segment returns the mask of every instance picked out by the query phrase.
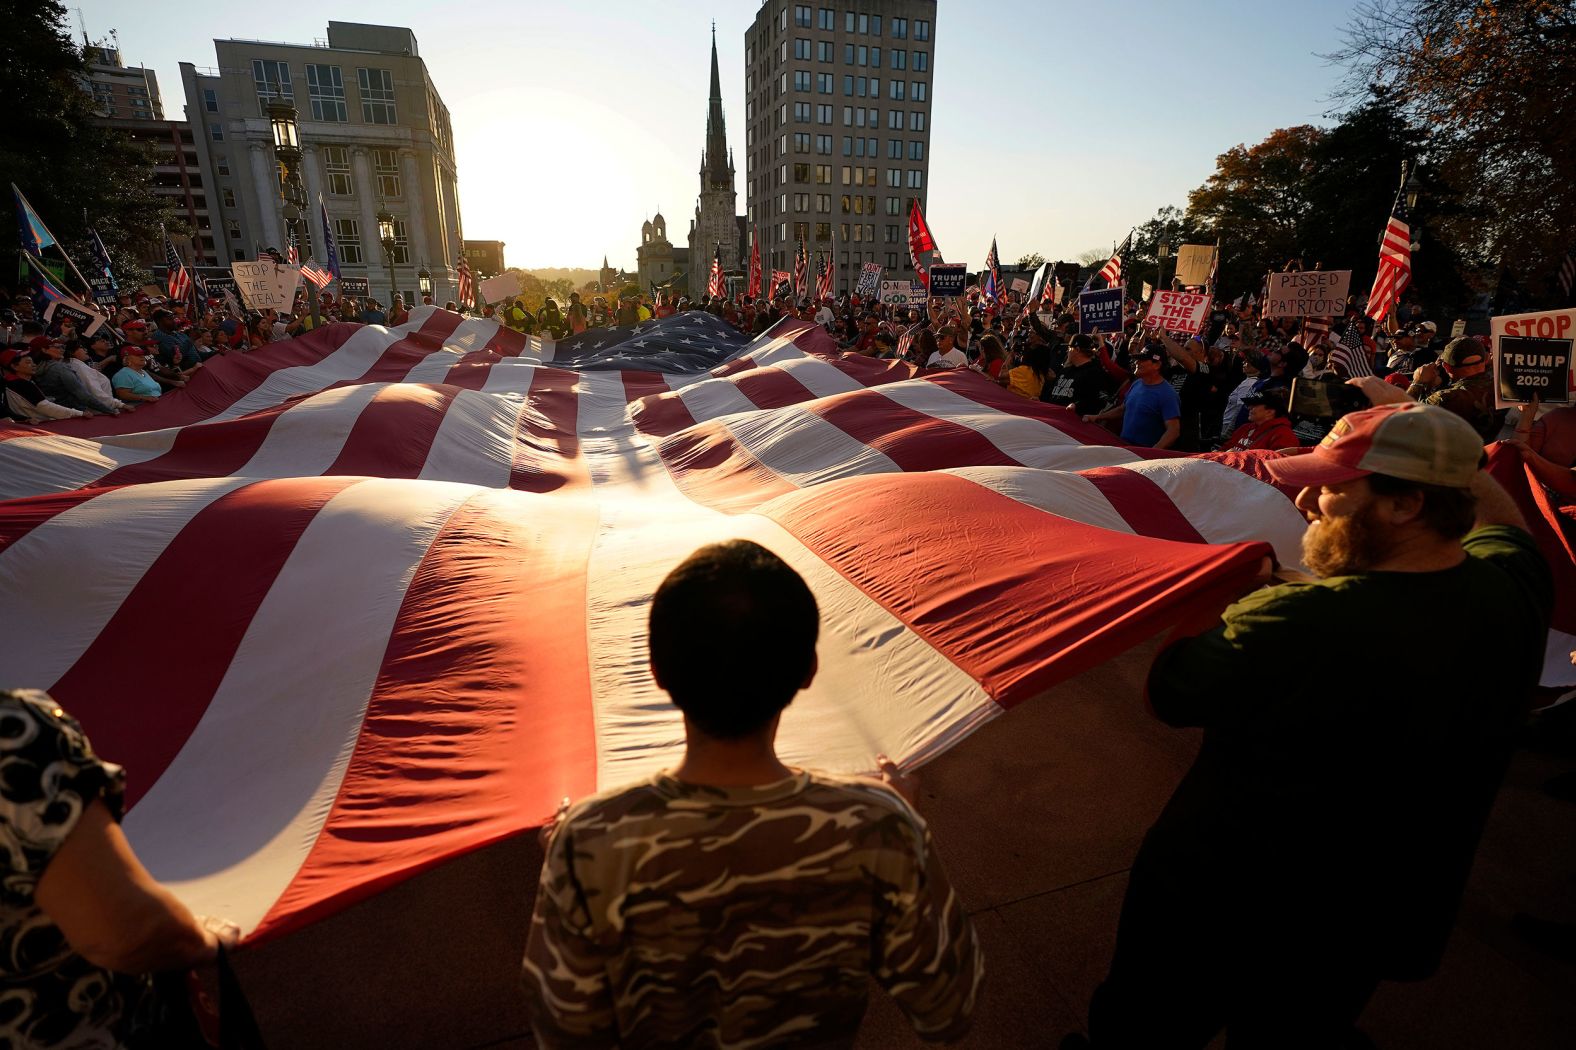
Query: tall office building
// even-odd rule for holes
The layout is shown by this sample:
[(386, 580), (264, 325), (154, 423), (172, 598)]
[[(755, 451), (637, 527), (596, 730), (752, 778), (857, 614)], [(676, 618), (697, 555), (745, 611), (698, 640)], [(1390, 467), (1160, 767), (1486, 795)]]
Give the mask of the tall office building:
[(834, 6), (765, 0), (746, 35), (747, 207), (751, 231), (759, 230), (764, 268), (791, 271), (797, 246), (804, 240), (813, 257), (833, 252), (838, 293), (851, 289), (864, 262), (883, 265), (887, 280), (914, 276), (907, 248), (907, 217), (912, 200), (925, 204), (928, 176), (936, 0), (841, 0)]
[(88, 44), (84, 48), (87, 71), (83, 86), (93, 97), (97, 114), (105, 118), (163, 121), (164, 115), (156, 74), (150, 68), (125, 66), (118, 47)]
[[(384, 301), (393, 287), (405, 294), (407, 303), (419, 302), (417, 273), (424, 267), (431, 273), (436, 303), (455, 298), (463, 242), (450, 118), (409, 28), (328, 22), (327, 39), (304, 45), (235, 39), (215, 40), (217, 69), (181, 63), (187, 113), (208, 179), (210, 205), (221, 216), (213, 231), (222, 260), (255, 258), (258, 246), (285, 247), (286, 231), (267, 105), (277, 97), (297, 109), (308, 207), (300, 253), (322, 261), (319, 199), (326, 203), (344, 276), (368, 278), (374, 296)], [(395, 219), (392, 271), (379, 238), (377, 215), (384, 208)]]

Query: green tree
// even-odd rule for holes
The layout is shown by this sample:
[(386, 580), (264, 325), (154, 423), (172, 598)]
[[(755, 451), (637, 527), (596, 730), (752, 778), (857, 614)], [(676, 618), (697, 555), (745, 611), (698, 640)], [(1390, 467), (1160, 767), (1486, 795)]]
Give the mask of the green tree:
[(1017, 264), (1020, 269), (1028, 270), (1035, 269), (1045, 264), (1046, 260), (1040, 253), (1035, 252), (1031, 252), (1019, 258)]
[[(88, 226), (100, 232), (123, 282), (149, 279), (134, 260), (155, 250), (167, 209), (152, 190), (155, 159), (151, 148), (138, 147), (122, 132), (95, 124), (92, 100), (81, 84), (86, 75), (85, 59), (66, 27), (66, 10), (58, 0), (9, 0), (5, 5), (5, 32), (0, 35), (0, 96), (6, 100), (7, 120), (0, 123), (0, 191), (14, 181), (80, 266), (85, 264)], [(4, 270), (15, 274), (15, 237), (5, 245)]]
[(1462, 212), (1471, 222), (1451, 224), (1445, 235), (1463, 255), (1496, 259), (1505, 267), (1546, 276), (1569, 247), (1576, 225), (1576, 34), (1576, 5), (1564, 0), (1377, 0), (1359, 8), (1349, 27), (1344, 47), (1330, 58), (1347, 66), (1349, 94), (1360, 98), (1378, 84), (1415, 123), (1433, 129), (1439, 146), (1434, 159), (1439, 175), (1454, 187)]

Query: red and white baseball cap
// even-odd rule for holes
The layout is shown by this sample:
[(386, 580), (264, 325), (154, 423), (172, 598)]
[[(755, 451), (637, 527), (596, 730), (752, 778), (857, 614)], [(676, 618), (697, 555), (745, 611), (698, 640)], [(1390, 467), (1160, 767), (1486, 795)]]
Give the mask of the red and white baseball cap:
[(1284, 455), (1264, 461), (1266, 469), (1277, 482), (1292, 486), (1334, 485), (1376, 473), (1418, 483), (1465, 489), (1471, 487), (1484, 459), (1483, 440), (1466, 420), (1443, 408), (1415, 403), (1385, 405), (1349, 414), (1340, 419), (1315, 449), (1308, 453)]

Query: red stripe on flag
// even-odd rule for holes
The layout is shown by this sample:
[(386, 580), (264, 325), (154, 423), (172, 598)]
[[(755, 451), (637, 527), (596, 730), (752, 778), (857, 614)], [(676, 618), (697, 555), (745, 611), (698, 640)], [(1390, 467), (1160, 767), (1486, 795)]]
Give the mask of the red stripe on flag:
[(823, 399), (810, 407), (810, 411), (836, 426), (851, 437), (883, 453), (905, 471), (924, 471), (966, 466), (1021, 466), (981, 433), (968, 427), (906, 407), (875, 391), (858, 391)]
[(248, 462), (262, 446), (279, 416), (300, 402), (293, 401), (232, 420), (222, 422), (189, 425), (179, 431), (172, 446), (164, 453), (150, 460), (119, 467), (92, 484), (95, 488), (199, 477), (223, 477), (233, 474)]
[(510, 482), (510, 489), (533, 492), (546, 492), (570, 485), (587, 485), (591, 484), (588, 467), (580, 455), (580, 445), (576, 428), (579, 406), (577, 373), (539, 365), (534, 369), (531, 383), (517, 422)]
[[(1271, 550), (1267, 544), (1201, 545), (1122, 535), (1048, 514), (955, 476), (943, 474), (876, 475), (830, 483), (772, 502), (761, 510), (980, 683), (997, 702), (1008, 708), (1154, 635), (1209, 602), (1221, 602), (1246, 590)], [(1017, 549), (1036, 551), (1034, 558), (979, 558), (968, 548), (972, 538), (1007, 536)]]
[(364, 475), (392, 478), (414, 479), (420, 475), (444, 416), (458, 393), (457, 389), (423, 384), (400, 384), (384, 387), (362, 411), (333, 464), (323, 471), (323, 475)]
[[(52, 688), (51, 695), (82, 722), (96, 747), (106, 754), (137, 755), (135, 769), (127, 784), (128, 809), (152, 787), (187, 741), (221, 683), (254, 615), (297, 542), (322, 506), (354, 482), (354, 478), (263, 480), (223, 495), (195, 515), (148, 568), (96, 638)], [(178, 664), (179, 673), (159, 676), (155, 702), (128, 702), (127, 669), (145, 665), (151, 646)]]
[(794, 484), (769, 468), (718, 421), (708, 421), (688, 428), (662, 442), (657, 450), (675, 485), (692, 501), (720, 512), (732, 514), (753, 512), (762, 502), (798, 490)]
[(1176, 506), (1160, 486), (1139, 472), (1118, 467), (1098, 467), (1077, 472), (1098, 489), (1138, 535), (1181, 542), (1204, 543), (1204, 538)]
[(551, 513), (528, 497), (499, 492), (474, 497), (451, 516), (416, 570), (398, 613), (351, 759), (328, 817), (302, 867), (250, 936), (251, 943), (276, 937), (459, 854), (541, 825), (555, 812), (561, 797), (579, 798), (596, 790), (595, 726), (585, 619), (590, 552), (597, 533), (598, 511), (590, 503), (555, 503)]

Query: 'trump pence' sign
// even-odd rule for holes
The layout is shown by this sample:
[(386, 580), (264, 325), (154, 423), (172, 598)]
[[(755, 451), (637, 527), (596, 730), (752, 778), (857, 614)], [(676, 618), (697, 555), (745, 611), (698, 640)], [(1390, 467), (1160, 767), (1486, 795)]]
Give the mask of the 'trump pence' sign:
[(269, 259), (254, 261), (235, 262), (230, 265), (236, 286), (248, 307), (254, 310), (272, 309), (287, 312), (293, 307), (295, 291), (300, 279), (300, 268), (281, 264)]
[(1125, 285), (1120, 285), (1116, 287), (1080, 293), (1078, 300), (1080, 334), (1119, 332), (1123, 330), (1123, 307), (1125, 296)]
[(1269, 275), (1268, 290), (1263, 317), (1337, 317), (1345, 314), (1351, 274), (1351, 270), (1273, 273)]
[(1148, 327), (1162, 328), (1168, 331), (1189, 334), (1200, 333), (1209, 315), (1211, 298), (1205, 294), (1162, 290), (1154, 294), (1144, 323)]

